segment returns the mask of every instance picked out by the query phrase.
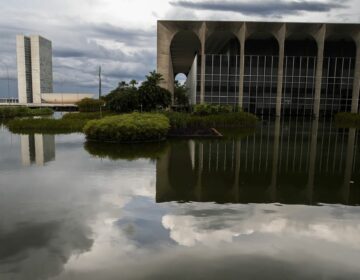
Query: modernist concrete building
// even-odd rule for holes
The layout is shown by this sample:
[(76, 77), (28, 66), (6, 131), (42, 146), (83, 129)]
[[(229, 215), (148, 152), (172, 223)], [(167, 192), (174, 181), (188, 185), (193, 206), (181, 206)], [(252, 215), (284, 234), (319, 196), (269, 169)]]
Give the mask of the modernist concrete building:
[(39, 104), (43, 103), (72, 104), (86, 97), (91, 98), (95, 96), (93, 94), (83, 93), (53, 93), (53, 79), (52, 56), (52, 42), (38, 35), (27, 36), (21, 35), (17, 35), (16, 39), (17, 47), (17, 60), (18, 82), (18, 97), (20, 104)]
[(16, 37), (17, 45), (17, 58), (18, 80), (18, 89), (19, 103), (41, 103), (41, 93), (48, 93), (53, 92), (52, 61), (52, 48), (51, 41), (37, 35), (33, 35), (28, 37), (23, 35), (19, 35)]
[(359, 112), (360, 66), (360, 24), (298, 23), (190, 21), (189, 21), (158, 21), (157, 30), (157, 71), (164, 76), (163, 86), (173, 92), (174, 80), (177, 74), (182, 73), (188, 77), (186, 83), (190, 91), (192, 104), (205, 103), (227, 104), (238, 105), (246, 111), (258, 114), (283, 115), (312, 115), (331, 114), (341, 111)]

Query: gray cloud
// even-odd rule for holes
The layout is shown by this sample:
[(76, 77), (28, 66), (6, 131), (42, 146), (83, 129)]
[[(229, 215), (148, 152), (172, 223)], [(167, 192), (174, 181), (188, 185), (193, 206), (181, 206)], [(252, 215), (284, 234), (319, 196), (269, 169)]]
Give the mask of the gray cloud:
[(270, 1), (241, 2), (237, 1), (192, 1), (180, 0), (178, 1), (171, 1), (170, 4), (177, 7), (187, 8), (199, 10), (234, 12), (243, 14), (247, 14), (265, 16), (280, 16), (285, 14), (290, 15), (298, 14), (302, 12), (328, 12), (334, 9), (347, 8), (346, 4), (347, 0), (344, 1), (334, 0), (327, 3), (315, 1), (294, 1), (288, 2), (283, 0), (279, 1), (270, 0)]

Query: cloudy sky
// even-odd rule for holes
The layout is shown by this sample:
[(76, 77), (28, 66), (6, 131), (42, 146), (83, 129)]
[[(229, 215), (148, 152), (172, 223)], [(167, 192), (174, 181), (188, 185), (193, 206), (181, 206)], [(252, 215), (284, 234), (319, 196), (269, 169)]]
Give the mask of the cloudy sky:
[(0, 32), (0, 97), (17, 96), (15, 34), (40, 34), (53, 42), (53, 60), (55, 91), (97, 92), (97, 69), (100, 64), (103, 70), (105, 92), (116, 86), (119, 81), (133, 79), (142, 80), (146, 73), (156, 68), (156, 20), (163, 19), (221, 20), (245, 20), (327, 22), (360, 22), (360, 2), (356, 0), (266, 0), (153, 0), (46, 0), (0, 0), (1, 7)]

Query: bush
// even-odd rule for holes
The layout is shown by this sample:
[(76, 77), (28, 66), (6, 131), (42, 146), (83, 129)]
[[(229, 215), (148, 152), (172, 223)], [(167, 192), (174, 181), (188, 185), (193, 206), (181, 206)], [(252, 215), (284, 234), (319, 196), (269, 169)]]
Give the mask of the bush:
[(175, 105), (177, 105), (181, 107), (189, 107), (189, 97), (188, 90), (185, 85), (181, 85), (177, 80), (174, 83), (174, 101)]
[(108, 158), (112, 160), (116, 160), (120, 159), (129, 161), (139, 159), (141, 158), (156, 159), (158, 158), (166, 152), (167, 144), (166, 142), (146, 143), (129, 144), (109, 143), (89, 142), (89, 141), (84, 144), (84, 149), (92, 155), (101, 158)]
[(102, 108), (104, 105), (104, 101), (100, 99), (84, 98), (76, 103), (76, 104), (78, 107), (80, 112), (97, 112), (101, 110), (101, 106)]
[(146, 75), (146, 79), (142, 84), (139, 89), (139, 99), (140, 105), (144, 111), (150, 111), (158, 109), (159, 107), (164, 108), (168, 108), (171, 104), (171, 93), (167, 90), (163, 88), (159, 85), (163, 79), (160, 74), (159, 74), (154, 71), (147, 76)]
[(54, 111), (49, 108), (40, 108), (32, 109), (25, 106), (0, 106), (0, 117), (5, 118), (24, 117), (33, 116), (37, 116), (52, 115)]
[(222, 105), (204, 104), (193, 105), (193, 113), (196, 115), (211, 115), (218, 114), (235, 112), (235, 108), (233, 106), (229, 105)]
[(244, 112), (228, 113), (217, 114), (211, 115), (197, 115), (184, 113), (174, 112), (167, 112), (166, 115), (169, 118), (171, 129), (197, 128), (212, 128), (235, 127), (254, 127), (258, 120), (256, 116), (252, 114)]
[(62, 119), (71, 120), (86, 120), (99, 119), (106, 116), (112, 115), (112, 113), (107, 111), (103, 111), (105, 112), (84, 112), (68, 113), (64, 115), (63, 115)]
[(63, 134), (77, 132), (81, 132), (84, 126), (88, 120), (77, 120), (55, 119), (48, 119), (44, 118), (42, 119), (16, 119), (10, 121), (6, 124), (11, 132), (20, 134), (23, 133), (35, 133), (56, 134)]
[(132, 113), (130, 114), (126, 114), (114, 116), (106, 117), (102, 119), (89, 121), (85, 126), (83, 130), (88, 139), (101, 141), (120, 142), (139, 142), (163, 140), (166, 136), (169, 126), (169, 121), (167, 117), (161, 114), (141, 113)]
[(134, 87), (128, 87), (126, 88), (120, 88), (116, 90), (111, 93), (106, 104), (107, 108), (112, 111), (115, 112), (122, 113), (126, 113), (134, 111), (139, 109), (140, 108), (139, 101), (139, 97), (138, 90)]
[(360, 128), (360, 114), (354, 113), (344, 112), (340, 112), (342, 113), (337, 113), (335, 116), (335, 121), (337, 126), (347, 128)]

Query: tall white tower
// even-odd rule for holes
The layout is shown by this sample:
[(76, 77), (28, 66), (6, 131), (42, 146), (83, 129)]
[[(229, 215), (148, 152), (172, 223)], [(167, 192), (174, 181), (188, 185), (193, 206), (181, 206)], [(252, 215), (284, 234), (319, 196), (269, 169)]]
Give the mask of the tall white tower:
[(19, 103), (23, 104), (28, 103), (34, 103), (38, 104), (41, 103), (41, 93), (53, 93), (52, 54), (52, 48), (51, 41), (37, 35), (27, 36), (21, 35), (17, 35), (17, 59), (18, 81), (18, 91)]

